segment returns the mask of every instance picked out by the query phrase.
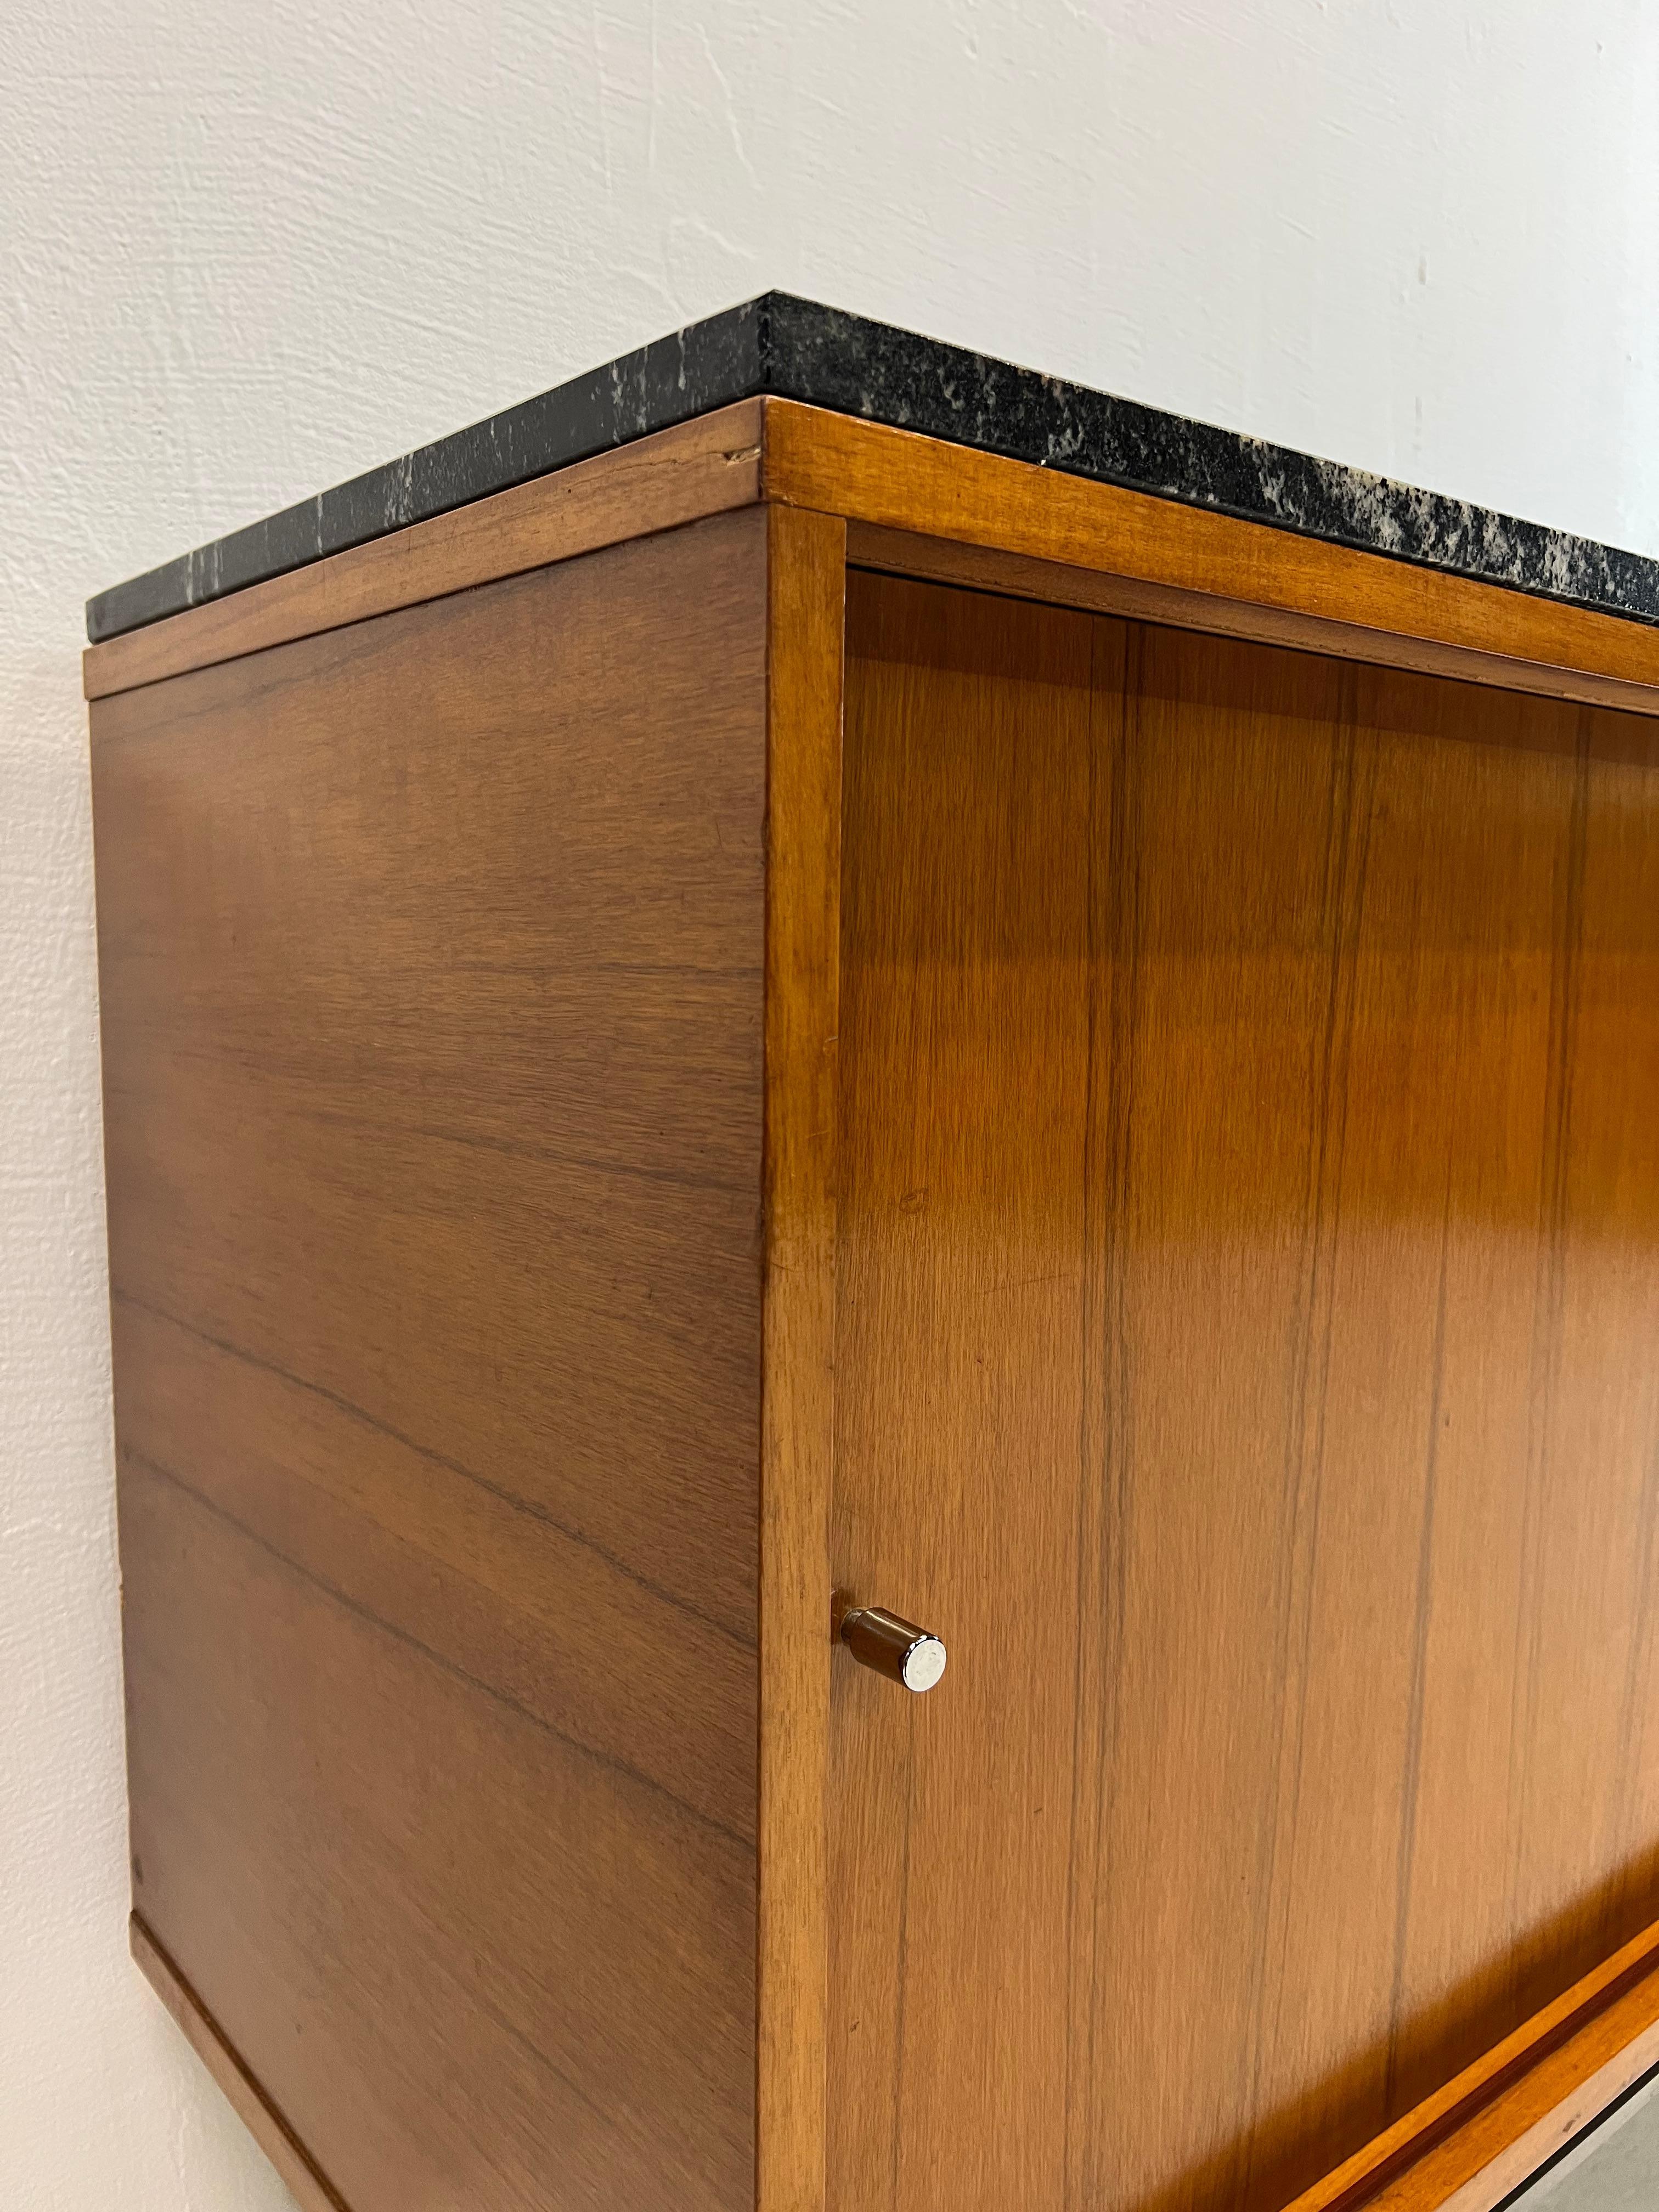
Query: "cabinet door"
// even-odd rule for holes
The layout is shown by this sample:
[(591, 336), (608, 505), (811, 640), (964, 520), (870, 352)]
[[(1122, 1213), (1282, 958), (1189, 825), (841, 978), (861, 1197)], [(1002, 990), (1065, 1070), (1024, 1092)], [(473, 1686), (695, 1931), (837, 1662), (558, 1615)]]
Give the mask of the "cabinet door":
[(945, 1680), (921, 1698), (837, 1656), (831, 1717), (830, 2195), (834, 2211), (1272, 2212), (1659, 1911), (1659, 1655), (1652, 1632), (1659, 1522), (1659, 790), (1646, 727), (1575, 708), (895, 580), (850, 578), (843, 878), (835, 1572), (844, 1592), (921, 1622), (949, 1646)]

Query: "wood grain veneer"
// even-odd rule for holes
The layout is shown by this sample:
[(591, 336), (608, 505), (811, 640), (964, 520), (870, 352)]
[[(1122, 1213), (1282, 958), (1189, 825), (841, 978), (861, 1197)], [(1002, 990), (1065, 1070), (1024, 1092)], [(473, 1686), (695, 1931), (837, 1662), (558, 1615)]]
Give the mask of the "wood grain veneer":
[(830, 2203), (1087, 2206), (1099, 2212), (1274, 2212), (1601, 1960), (1659, 1906), (1659, 1749), (1641, 1719), (1659, 1691), (1654, 1626), (1659, 1130), (1644, 1104), (1659, 1085), (1659, 742), (1638, 719), (882, 577), (850, 578), (842, 935), (835, 1574), (838, 1585), (928, 1625), (952, 1652), (945, 1686), (918, 1702), (837, 1661), (831, 1733)]
[(350, 2212), (446, 2200), (483, 2211), (605, 2202), (731, 2210), (754, 2197), (767, 586), (765, 518), (751, 509), (98, 702), (92, 715), (134, 1897), (146, 1927)]

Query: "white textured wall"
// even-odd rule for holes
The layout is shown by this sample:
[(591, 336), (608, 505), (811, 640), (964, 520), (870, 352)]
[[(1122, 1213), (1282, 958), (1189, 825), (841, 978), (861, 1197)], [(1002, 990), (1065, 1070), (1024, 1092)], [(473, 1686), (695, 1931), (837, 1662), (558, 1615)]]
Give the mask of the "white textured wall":
[(14, 0), (0, 12), (0, 2192), (7, 2207), (249, 2212), (287, 2201), (124, 1960), (125, 1888), (86, 758), (76, 663), (87, 592), (710, 310), (775, 284), (1552, 523), (1659, 552), (1659, 10), (1638, 0), (779, 0), (696, 7), (678, 0)]

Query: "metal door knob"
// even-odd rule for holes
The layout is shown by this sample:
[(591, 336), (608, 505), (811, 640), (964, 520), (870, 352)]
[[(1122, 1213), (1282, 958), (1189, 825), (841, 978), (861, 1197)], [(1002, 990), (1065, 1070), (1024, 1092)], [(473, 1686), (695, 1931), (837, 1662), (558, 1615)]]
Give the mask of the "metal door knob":
[(841, 1619), (840, 1638), (860, 1663), (916, 1693), (923, 1693), (935, 1686), (945, 1671), (947, 1656), (945, 1645), (936, 1636), (880, 1607), (864, 1607), (849, 1609)]

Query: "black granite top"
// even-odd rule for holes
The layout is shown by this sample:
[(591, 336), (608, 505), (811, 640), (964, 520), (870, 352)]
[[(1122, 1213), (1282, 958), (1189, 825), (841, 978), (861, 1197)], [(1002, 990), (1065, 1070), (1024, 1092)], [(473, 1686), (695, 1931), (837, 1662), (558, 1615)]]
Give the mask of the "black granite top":
[(681, 331), (99, 595), (87, 604), (88, 634), (95, 643), (746, 397), (769, 393), (1550, 598), (1659, 623), (1659, 562), (1068, 383), (781, 293), (771, 293)]

